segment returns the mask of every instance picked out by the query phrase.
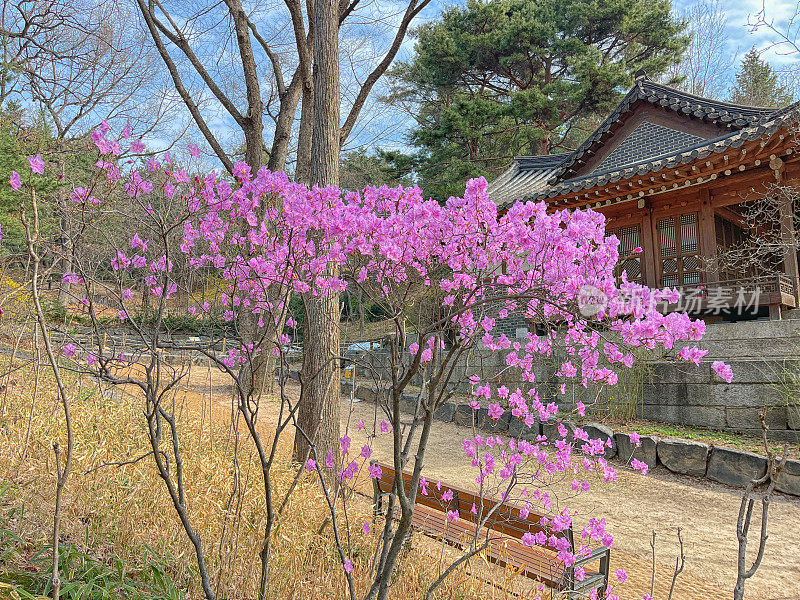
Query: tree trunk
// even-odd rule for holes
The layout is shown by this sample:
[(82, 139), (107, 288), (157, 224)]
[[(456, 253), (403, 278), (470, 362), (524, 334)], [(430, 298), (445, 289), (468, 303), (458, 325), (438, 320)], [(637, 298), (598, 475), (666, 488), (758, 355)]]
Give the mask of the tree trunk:
[[(339, 456), (338, 449), (340, 406), (339, 340), (339, 294), (330, 292), (324, 295), (307, 295), (304, 302), (306, 311), (303, 351), (302, 386), (298, 416), (298, 426), (315, 442), (318, 460), (324, 461), (330, 451), (334, 457)], [(338, 185), (340, 119), (339, 111), (340, 101), (338, 37), (339, 29), (338, 1), (333, 0), (318, 0), (314, 3), (313, 70), (313, 124), (311, 140), (310, 185)], [(295, 457), (302, 461), (308, 453), (308, 444), (299, 432), (295, 437)]]
[(312, 185), (339, 185), (340, 93), (339, 59), (338, 36), (339, 31), (338, 16), (338, 3), (334, 0), (317, 0), (314, 5), (314, 21), (313, 98), (314, 118), (312, 136), (310, 175)]
[(272, 147), (267, 165), (271, 172), (284, 171), (297, 105), (300, 99), (303, 85), (301, 71), (297, 69), (289, 86), (280, 101), (280, 106), (276, 123)]
[(313, 89), (311, 82), (309, 80), (308, 84), (303, 86), (300, 124), (298, 135), (297, 161), (296, 166), (295, 180), (310, 186), (310, 171), (312, 136), (312, 132), (314, 120)]

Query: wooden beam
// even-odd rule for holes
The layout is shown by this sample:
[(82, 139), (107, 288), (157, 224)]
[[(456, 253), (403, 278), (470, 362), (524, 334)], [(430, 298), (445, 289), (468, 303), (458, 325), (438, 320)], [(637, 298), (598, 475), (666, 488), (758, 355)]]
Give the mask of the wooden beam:
[(745, 220), (743, 216), (726, 207), (719, 206), (715, 206), (713, 211), (727, 220), (732, 222), (743, 229), (748, 231), (750, 228), (750, 224)]

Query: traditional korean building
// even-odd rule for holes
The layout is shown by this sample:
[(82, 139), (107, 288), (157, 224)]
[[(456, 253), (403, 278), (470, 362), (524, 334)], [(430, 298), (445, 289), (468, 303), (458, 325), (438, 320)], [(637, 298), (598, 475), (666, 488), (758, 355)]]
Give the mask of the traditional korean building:
[[(753, 227), (744, 217), (744, 202), (754, 193), (768, 190), (770, 184), (800, 184), (800, 154), (797, 150), (800, 103), (783, 109), (744, 106), (702, 98), (653, 82), (641, 73), (621, 103), (575, 151), (560, 154), (515, 158), (509, 169), (489, 185), (490, 197), (502, 207), (518, 200), (545, 200), (552, 209), (589, 208), (603, 213), (608, 219), (607, 230), (620, 238), (621, 267), (630, 280), (643, 282), (652, 287), (678, 287), (682, 293), (681, 303), (667, 308), (707, 315), (710, 320), (724, 318), (780, 317), (784, 310), (798, 307), (798, 259), (791, 208), (785, 208), (767, 227), (779, 227), (787, 243), (778, 250), (783, 255), (769, 267), (742, 269), (711, 269), (703, 259), (741, 244)], [(631, 254), (636, 247), (644, 249), (640, 254)]]

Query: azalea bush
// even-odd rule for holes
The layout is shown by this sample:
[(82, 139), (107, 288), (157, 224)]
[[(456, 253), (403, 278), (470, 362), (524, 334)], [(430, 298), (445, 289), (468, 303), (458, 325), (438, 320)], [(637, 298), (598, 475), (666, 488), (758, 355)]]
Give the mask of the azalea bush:
[[(233, 178), (187, 172), (166, 155), (128, 164), (118, 156), (145, 150), (126, 128), (116, 140), (105, 124), (91, 136), (99, 154), (94, 181), (72, 193), (84, 235), (90, 236), (98, 213), (110, 210), (103, 199), (123, 193), (142, 216), (125, 246), (115, 248), (108, 264), (76, 259), (73, 272), (63, 274), (81, 303), (95, 335), (65, 341), (60, 351), (72, 369), (139, 390), (151, 450), (149, 456), (168, 490), (175, 512), (194, 548), (203, 594), (210, 599), (219, 593), (210, 577), (201, 533), (195, 529), (182, 477), (180, 420), (169, 395), (186, 375), (186, 366), (169, 360), (176, 352), (205, 358), (228, 375), (235, 394), (235, 408), (249, 435), (239, 443), (252, 445), (258, 458), (266, 506), (258, 555), (260, 576), (255, 589), (264, 598), (271, 578), (271, 544), (287, 498), (278, 495), (270, 478), (282, 439), (293, 436), (305, 439), (309, 452), (297, 458), (296, 479), (315, 477), (329, 512), (331, 533), (350, 597), (386, 598), (410, 531), (417, 498), (437, 488), (437, 498), (453, 497), (446, 484), (426, 475), (426, 452), (436, 413), (457, 390), (468, 384), (475, 412), (485, 409), (490, 419), (519, 419), (523, 431), (560, 417), (558, 399), (545, 395), (546, 382), (537, 381), (536, 365), (559, 356), (558, 375), (583, 387), (616, 385), (620, 372), (634, 367), (640, 349), (657, 349), (675, 360), (699, 364), (705, 353), (694, 344), (703, 337), (704, 323), (679, 313), (661, 314), (659, 306), (677, 300), (677, 290), (655, 290), (615, 277), (619, 243), (615, 236), (606, 236), (604, 216), (591, 211), (549, 211), (544, 203), (519, 202), (503, 212), (488, 198), (485, 179), (469, 180), (464, 195), (441, 204), (425, 198), (420, 188), (384, 187), (345, 192), (334, 187), (308, 189), (281, 174), (236, 163)], [(614, 545), (604, 519), (579, 513), (571, 502), (594, 485), (617, 480), (616, 470), (603, 456), (606, 442), (560, 426), (558, 440), (532, 435), (506, 437), (482, 434), (477, 427), (463, 440), (464, 468), (473, 470), (477, 496), (519, 506), (522, 515), (544, 515), (539, 523), (552, 534), (525, 534), (523, 545), (549, 547), (568, 568), (598, 544)], [(377, 387), (373, 421), (350, 420), (336, 446), (324, 445), (297, 424), (298, 404), (288, 390), (285, 350), (295, 323), (288, 311), (291, 298), (334, 294), (350, 290), (381, 309), (395, 328), (382, 362), (354, 360)], [(239, 335), (222, 350), (219, 339), (177, 340), (165, 334), (163, 322), (179, 298), (190, 296), (182, 270), (219, 273), (227, 286), (220, 299), (224, 319)], [(387, 461), (395, 471), (410, 473), (409, 485), (398, 480), (387, 502), (391, 518), (372, 524), (350, 519), (360, 485), (382, 476), (380, 464), (370, 462), (383, 438), (392, 450)], [(474, 536), (425, 588), (430, 596), (461, 564), (486, 548), (481, 538), (495, 513), (478, 504)], [(277, 362), (279, 411), (265, 438), (258, 425), (264, 414), (263, 389), (251, 383), (253, 372)], [(498, 384), (498, 373), (466, 373), (464, 365), (498, 351), (505, 357), (504, 372), (514, 371), (520, 386)], [(108, 305), (97, 305), (98, 290), (114, 303), (118, 323), (136, 343), (123, 346), (106, 338)], [(45, 169), (40, 157), (31, 158), (31, 173), (13, 174), (10, 183), (21, 195), (34, 193), (29, 183)], [(374, 553), (351, 555), (352, 535), (366, 536), (378, 526)], [(150, 297), (156, 314), (145, 322), (135, 316), (137, 285)], [(520, 339), (501, 332), (503, 322), (521, 314), (532, 326)], [(217, 307), (202, 301), (185, 309), (201, 321)], [(577, 534), (574, 548), (556, 534), (572, 527)], [(413, 415), (403, 419), (401, 408), (410, 393), (414, 399)], [(727, 381), (733, 376), (726, 364), (714, 363), (714, 370)], [(646, 464), (634, 460), (631, 466), (646, 472)], [(577, 566), (573, 577), (581, 580), (586, 574)], [(455, 522), (460, 514), (450, 510), (446, 518)], [(587, 407), (578, 401), (574, 411), (584, 413)]]

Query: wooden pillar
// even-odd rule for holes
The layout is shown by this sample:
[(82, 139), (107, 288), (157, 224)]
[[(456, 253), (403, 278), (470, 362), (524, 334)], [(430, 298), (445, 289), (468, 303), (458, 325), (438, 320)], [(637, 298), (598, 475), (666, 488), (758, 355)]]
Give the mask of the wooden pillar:
[(642, 267), (644, 271), (644, 283), (651, 288), (659, 287), (658, 279), (659, 275), (657, 266), (659, 258), (657, 254), (659, 251), (658, 245), (655, 243), (653, 218), (651, 209), (649, 207), (642, 209), (642, 238), (641, 240), (643, 253), (642, 260)]
[[(700, 250), (701, 257), (706, 260), (711, 259), (717, 254), (714, 210), (711, 203), (710, 191), (706, 186), (699, 189), (699, 199), (700, 205), (699, 212), (698, 227)], [(709, 269), (704, 267), (703, 272), (706, 283), (713, 283), (719, 281), (719, 273), (715, 268)]]
[(772, 304), (774, 305), (769, 305), (769, 320), (781, 320), (782, 316), (782, 310), (781, 305), (777, 304)]
[(791, 281), (794, 288), (794, 296), (796, 303), (798, 299), (798, 290), (800, 287), (800, 277), (798, 271), (798, 266), (796, 236), (794, 225), (794, 217), (791, 206), (787, 206), (788, 203), (782, 203), (780, 207), (781, 235), (783, 246), (783, 258), (784, 272)]

